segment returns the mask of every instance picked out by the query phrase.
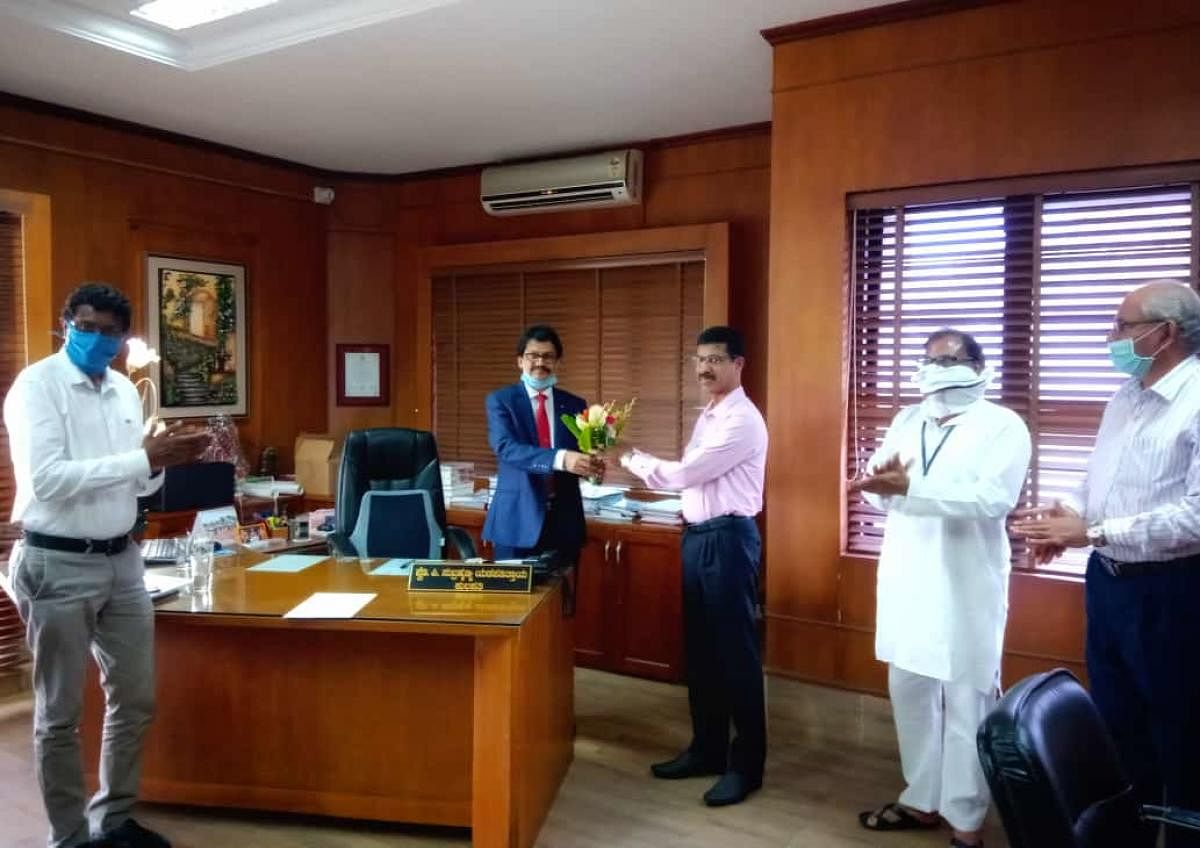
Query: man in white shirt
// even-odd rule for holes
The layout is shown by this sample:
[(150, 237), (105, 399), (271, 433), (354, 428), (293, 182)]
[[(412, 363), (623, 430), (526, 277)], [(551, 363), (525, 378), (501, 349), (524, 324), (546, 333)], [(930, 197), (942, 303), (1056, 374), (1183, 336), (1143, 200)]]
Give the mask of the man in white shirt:
[[(1132, 291), (1121, 304), (1108, 339), (1112, 365), (1130, 376), (1106, 406), (1083, 484), (1067, 502), (1018, 512), (1012, 529), (1029, 540), (1036, 561), (1048, 562), (1069, 547), (1093, 546), (1086, 575), (1087, 663), (1091, 693), (1113, 736), (1140, 803), (1200, 810), (1200, 535), (1200, 298), (1189, 286), (1164, 279)], [(1200, 847), (1200, 833), (1167, 829), (1167, 848)], [(1156, 843), (1158, 826), (1146, 824), (1142, 842), (1129, 848), (1148, 848)]]
[[(35, 765), (49, 821), (51, 848), (169, 848), (169, 842), (130, 818), (139, 780), (142, 737), (152, 718), (154, 701), (153, 610), (143, 583), (143, 565), (138, 547), (128, 538), (137, 516), (136, 498), (161, 486), (161, 468), (195, 460), (207, 444), (207, 432), (173, 428), (144, 437), (141, 404), (132, 382), (108, 366), (122, 346), (130, 328), (131, 306), (121, 292), (101, 284), (84, 284), (70, 295), (61, 317), (66, 342), (60, 351), (22, 370), (3, 402), (17, 489), (11, 520), (22, 527), (23, 539), (12, 550), (6, 584), (24, 620), (33, 661), (35, 700)], [(100, 787), (86, 808), (78, 734), (88, 650), (98, 664), (107, 704), (99, 769)]]
[(990, 798), (975, 747), (976, 728), (996, 701), (1006, 618), (1010, 549), (1004, 520), (1020, 497), (1032, 452), (1027, 426), (1015, 413), (983, 398), (991, 378), (980, 345), (967, 333), (943, 329), (926, 340), (924, 361), (914, 377), (924, 401), (899, 411), (863, 477), (849, 482), (849, 491), (861, 491), (869, 504), (887, 512), (877, 583), (876, 656), (889, 666), (889, 685), (906, 787), (897, 801), (859, 815), (863, 828), (880, 831), (938, 827), (943, 819), (953, 828), (952, 847), (977, 846)]

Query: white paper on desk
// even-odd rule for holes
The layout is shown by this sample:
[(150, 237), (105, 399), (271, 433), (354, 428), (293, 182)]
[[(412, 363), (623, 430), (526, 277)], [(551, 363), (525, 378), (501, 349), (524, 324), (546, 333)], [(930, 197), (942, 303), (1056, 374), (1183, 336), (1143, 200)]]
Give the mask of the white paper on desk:
[(311, 555), (288, 554), (276, 556), (246, 570), (257, 572), (274, 572), (297, 573), (329, 558), (325, 555)]
[(370, 572), (371, 576), (410, 576), (414, 560), (412, 559), (398, 559), (394, 558), (388, 560)]
[(352, 618), (364, 607), (376, 597), (376, 593), (335, 593), (317, 592), (283, 615), (287, 618), (330, 619), (337, 618)]
[(144, 575), (144, 584), (152, 599), (162, 598), (175, 593), (192, 584), (191, 578), (178, 576), (174, 574), (169, 574), (147, 571)]

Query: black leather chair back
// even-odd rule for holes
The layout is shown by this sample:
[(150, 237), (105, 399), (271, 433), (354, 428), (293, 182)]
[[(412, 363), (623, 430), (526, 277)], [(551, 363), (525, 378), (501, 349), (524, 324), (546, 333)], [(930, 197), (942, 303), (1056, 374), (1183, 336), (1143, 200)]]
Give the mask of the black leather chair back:
[(442, 529), (447, 527), (436, 440), (431, 432), (403, 428), (375, 428), (352, 431), (346, 437), (339, 471), (335, 509), (335, 532), (348, 537), (355, 529), (363, 495), (370, 490), (393, 490), (422, 489), (429, 492), (436, 521)]
[(1069, 671), (1063, 669), (1026, 678), (1011, 689), (981, 725), (977, 740), (982, 765), (1012, 848), (1123, 848), (1136, 843), (1141, 814), (1105, 724), (1086, 691)]

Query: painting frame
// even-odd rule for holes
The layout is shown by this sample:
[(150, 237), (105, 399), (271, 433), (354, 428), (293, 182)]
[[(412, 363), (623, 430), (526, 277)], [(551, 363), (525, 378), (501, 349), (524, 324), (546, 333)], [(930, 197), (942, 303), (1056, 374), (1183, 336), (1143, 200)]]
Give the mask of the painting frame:
[(245, 265), (147, 253), (145, 264), (148, 321), (146, 342), (157, 350), (162, 360), (152, 366), (150, 376), (158, 392), (160, 417), (166, 418), (205, 418), (217, 415), (246, 416), (248, 405), (247, 331), (249, 323), (246, 302)]
[[(390, 406), (390, 346), (386, 344), (339, 344), (335, 345), (336, 369), (336, 406)], [(360, 387), (364, 370), (370, 372), (368, 381), (374, 388), (373, 392), (363, 393)]]

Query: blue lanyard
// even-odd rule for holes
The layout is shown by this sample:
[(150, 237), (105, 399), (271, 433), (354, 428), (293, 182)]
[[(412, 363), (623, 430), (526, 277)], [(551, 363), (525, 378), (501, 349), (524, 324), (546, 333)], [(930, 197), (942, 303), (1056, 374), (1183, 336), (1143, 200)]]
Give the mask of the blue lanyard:
[(930, 469), (956, 425), (952, 425), (948, 427), (937, 446), (932, 455), (927, 458), (925, 433), (927, 421), (922, 421), (921, 440), (921, 447), (923, 471), (923, 475), (927, 476)]

